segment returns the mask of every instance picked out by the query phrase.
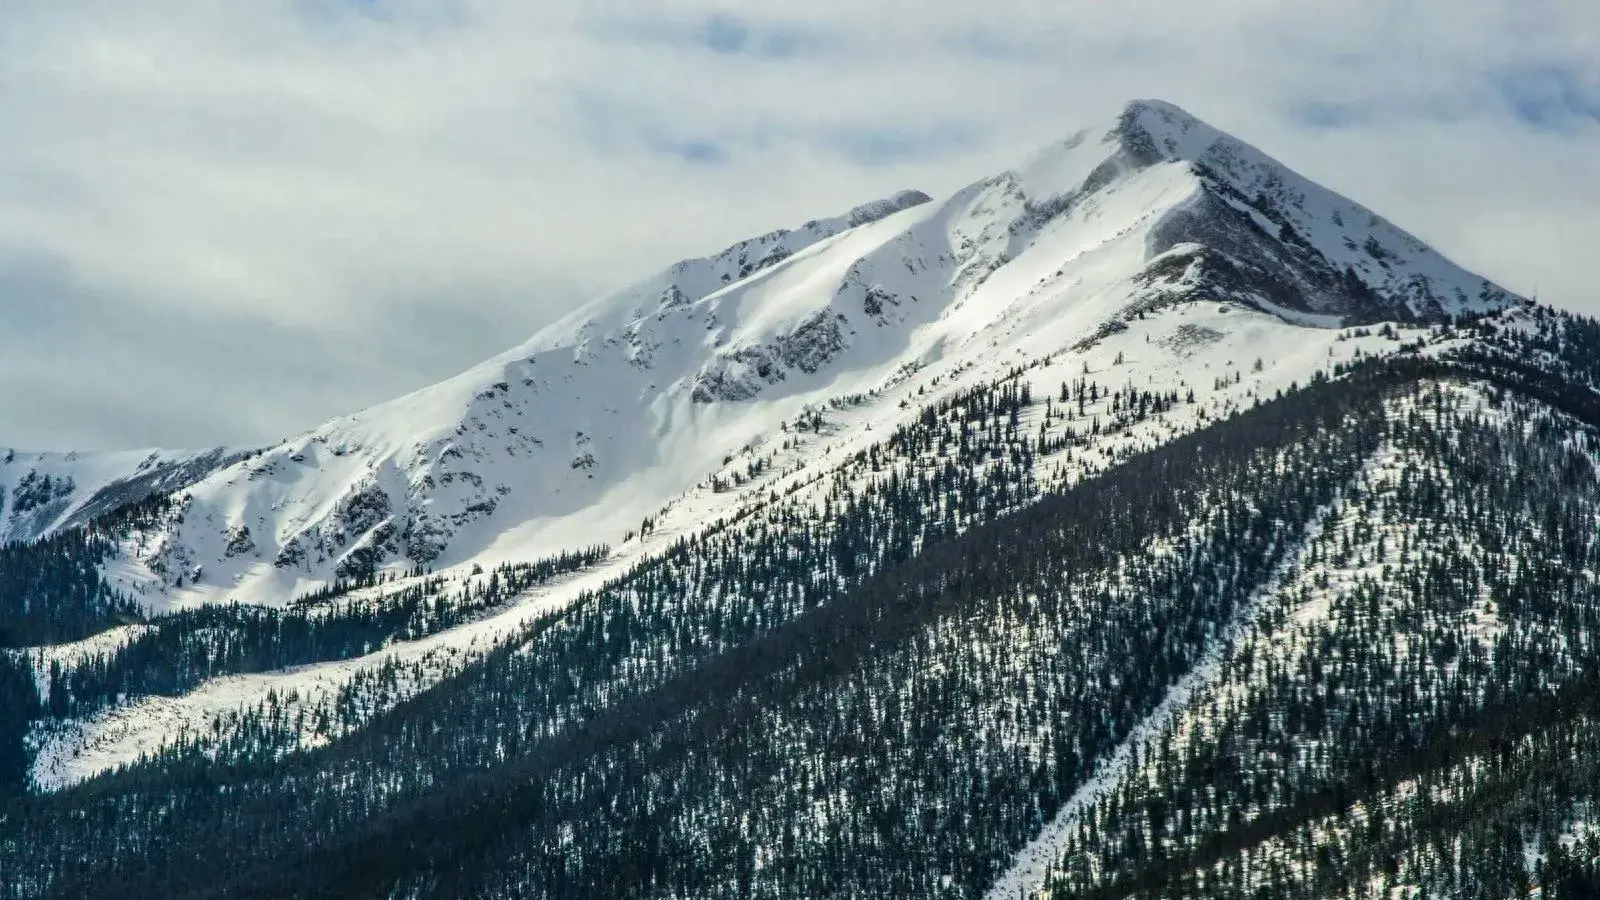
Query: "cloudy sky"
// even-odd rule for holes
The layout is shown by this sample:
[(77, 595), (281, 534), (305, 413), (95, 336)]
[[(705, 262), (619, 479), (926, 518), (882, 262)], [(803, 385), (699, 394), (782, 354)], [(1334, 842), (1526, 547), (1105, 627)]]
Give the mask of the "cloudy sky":
[(772, 0), (737, 5), (706, 0), (5, 0), (0, 18), (0, 444), (51, 449), (266, 442), (446, 376), (513, 344), (574, 304), (681, 258), (911, 186), (939, 194), (1001, 169), (1139, 96), (1168, 99), (1373, 208), (1504, 286), (1576, 309), (1600, 313), (1592, 273), (1600, 232), (1600, 23), (1591, 0), (987, 0)]

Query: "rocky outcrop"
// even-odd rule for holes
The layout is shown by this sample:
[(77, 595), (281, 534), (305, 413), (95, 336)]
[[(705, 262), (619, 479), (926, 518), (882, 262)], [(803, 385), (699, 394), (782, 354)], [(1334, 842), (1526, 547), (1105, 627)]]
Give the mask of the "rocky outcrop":
[(69, 497), (77, 489), (74, 480), (71, 476), (54, 476), (31, 471), (13, 487), (11, 508), (14, 516), (28, 513), (40, 509)]
[(706, 364), (695, 376), (691, 396), (694, 401), (702, 403), (746, 401), (755, 398), (765, 386), (783, 381), (791, 370), (813, 375), (846, 348), (847, 340), (842, 324), (845, 320), (842, 314), (820, 309), (808, 316), (788, 332), (766, 344), (741, 348), (719, 355)]
[(146, 459), (135, 474), (107, 485), (74, 510), (62, 527), (73, 527), (84, 524), (123, 507), (152, 497), (172, 494), (185, 490), (214, 472), (256, 455), (260, 451), (232, 451), (219, 447), (182, 460), (164, 461), (153, 455)]
[(336, 508), (331, 524), (330, 538), (336, 546), (342, 546), (349, 541), (370, 531), (388, 518), (392, 512), (392, 503), (387, 493), (375, 484), (366, 484), (353, 491), (340, 501)]
[(229, 528), (224, 554), (227, 559), (256, 552), (257, 547), (252, 537), (249, 527), (245, 525), (234, 525)]

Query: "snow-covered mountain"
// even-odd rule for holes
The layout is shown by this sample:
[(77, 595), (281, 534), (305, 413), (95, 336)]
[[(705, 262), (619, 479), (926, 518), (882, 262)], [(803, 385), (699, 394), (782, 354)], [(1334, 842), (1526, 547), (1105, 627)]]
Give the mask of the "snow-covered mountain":
[[(683, 263), (591, 304), (461, 376), (256, 452), (0, 457), (9, 534), (56, 538), (0, 549), (0, 757), (0, 872), (0, 896), (782, 896), (1580, 896), (1600, 883), (1600, 583), (1600, 323), (1525, 301), (1459, 268), (1385, 221), (1167, 104), (1144, 100), (1011, 169), (936, 201), (913, 191)], [(7, 788), (38, 795), (8, 807)]]
[(908, 191), (835, 217), (744, 241), (710, 257), (686, 261), (578, 310), (516, 348), (445, 382), (330, 423), (216, 470), (184, 490), (166, 528), (141, 540), (136, 563), (118, 570), (158, 607), (230, 599), (277, 605), (335, 580), (380, 571), (518, 559), (590, 543), (613, 543), (712, 474), (730, 453), (777, 436), (780, 425), (835, 397), (877, 390), (912, 371), (1084, 349), (1158, 310), (1201, 300), (1251, 307), (1298, 326), (1331, 327), (1380, 320), (1429, 321), (1506, 306), (1510, 294), (1456, 266), (1372, 212), (1311, 183), (1257, 150), (1164, 103), (1140, 100), (1111, 122), (1079, 132), (1017, 168), (974, 183), (941, 201)]

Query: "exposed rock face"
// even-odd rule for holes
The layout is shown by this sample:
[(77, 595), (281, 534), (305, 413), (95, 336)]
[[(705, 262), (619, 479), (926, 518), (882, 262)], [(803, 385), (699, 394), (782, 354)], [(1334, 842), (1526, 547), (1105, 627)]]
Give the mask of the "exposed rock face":
[(16, 516), (35, 511), (68, 497), (77, 489), (72, 476), (55, 476), (30, 472), (12, 489), (12, 514)]
[(232, 451), (218, 447), (184, 460), (162, 461), (153, 456), (145, 460), (136, 474), (103, 487), (73, 512), (62, 527), (74, 527), (91, 521), (116, 509), (154, 496), (169, 495), (184, 490), (214, 472), (254, 456), (256, 451)]
[(375, 484), (368, 484), (350, 493), (338, 504), (332, 524), (331, 538), (334, 544), (341, 546), (353, 537), (365, 534), (383, 522), (391, 515), (392, 505), (388, 494)]
[(255, 552), (257, 548), (248, 526), (244, 525), (230, 526), (225, 552), (226, 557), (231, 558)]
[(406, 557), (416, 563), (425, 565), (434, 562), (444, 552), (453, 533), (451, 529), (425, 513), (412, 519), (403, 536), (404, 550)]
[(1243, 209), (1230, 199), (1226, 186), (1208, 179), (1202, 195), (1189, 206), (1164, 218), (1152, 237), (1151, 251), (1160, 254), (1185, 244), (1184, 252), (1162, 262), (1165, 267), (1184, 265), (1189, 297), (1263, 298), (1276, 307), (1310, 314), (1338, 316), (1351, 325), (1383, 318), (1435, 318), (1444, 314), (1441, 305), (1429, 295), (1426, 279), (1413, 304), (1403, 296), (1379, 294), (1351, 269), (1340, 270), (1285, 219), (1277, 218), (1278, 234), (1269, 234), (1259, 219), (1274, 220), (1254, 207)]
[(391, 521), (385, 520), (360, 539), (339, 561), (335, 569), (335, 577), (349, 579), (372, 575), (380, 566), (397, 552), (397, 530)]
[(812, 375), (847, 347), (847, 339), (841, 324), (844, 320), (842, 315), (820, 310), (807, 317), (787, 333), (766, 344), (741, 348), (714, 358), (696, 375), (692, 397), (696, 402), (743, 401), (755, 398), (764, 386), (782, 381), (791, 369)]
[(934, 199), (921, 191), (907, 190), (877, 201), (866, 203), (851, 210), (845, 217), (847, 227), (852, 228), (878, 221), (891, 215), (916, 206), (930, 202)]
[[(673, 275), (688, 275), (695, 267), (709, 266), (718, 270), (717, 279), (724, 284), (739, 280), (776, 265), (808, 246), (846, 230), (879, 221), (901, 211), (930, 202), (932, 198), (921, 191), (907, 190), (882, 199), (857, 206), (842, 216), (808, 221), (797, 230), (781, 229), (739, 242), (706, 259), (685, 261), (672, 269)], [(675, 300), (684, 296), (679, 286), (675, 284), (669, 290), (676, 294)]]
[(305, 534), (298, 534), (286, 541), (280, 549), (274, 560), (274, 566), (281, 569), (291, 568), (301, 566), (306, 562), (308, 554), (308, 546), (309, 540)]
[(68, 510), (76, 489), (76, 483), (70, 475), (53, 475), (30, 471), (14, 485), (11, 494), (10, 513), (3, 532), (25, 540), (46, 531), (49, 523), (57, 519)]
[(843, 315), (830, 315), (823, 310), (811, 315), (786, 336), (776, 342), (778, 358), (786, 366), (810, 374), (815, 373), (846, 347), (846, 342), (841, 326)]
[(1469, 292), (1460, 285), (1460, 273), (1420, 241), (1360, 205), (1330, 194), (1248, 145), (1205, 124), (1169, 104), (1143, 100), (1128, 107), (1107, 139), (1119, 147), (1106, 166), (1143, 166), (1186, 161), (1200, 179), (1201, 190), (1189, 204), (1167, 213), (1150, 235), (1149, 250), (1153, 258), (1186, 244), (1200, 245), (1188, 259), (1197, 265), (1186, 291), (1190, 296), (1229, 297), (1274, 311), (1338, 317), (1347, 325), (1383, 320), (1443, 321), (1462, 311), (1501, 309), (1514, 301), (1509, 293), (1484, 280)]
[[(283, 542), (274, 558), (274, 565), (279, 568), (312, 568), (330, 558), (336, 560), (334, 574), (341, 579), (369, 575), (384, 563), (399, 555), (402, 547), (410, 542), (409, 531), (403, 535), (397, 525), (393, 498), (376, 481), (369, 480), (358, 485), (339, 500), (329, 518), (291, 536)], [(234, 555), (231, 538), (226, 556)]]

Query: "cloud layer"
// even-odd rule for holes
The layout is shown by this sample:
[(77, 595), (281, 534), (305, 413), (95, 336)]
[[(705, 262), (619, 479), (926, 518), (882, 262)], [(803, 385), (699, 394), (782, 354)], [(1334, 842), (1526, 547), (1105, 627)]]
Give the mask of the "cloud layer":
[(1600, 238), (1600, 93), (1600, 22), (1588, 0), (1359, 0), (1332, 5), (1233, 0), (1178, 5), (1162, 0), (967, 3), (821, 0), (760, 3), (459, 0), (302, 0), (224, 3), (20, 0), (0, 10), (0, 333), (0, 443), (55, 448), (262, 442), (446, 376), (512, 343), (578, 302), (682, 257), (911, 186), (939, 194), (1004, 167), (1138, 95), (1169, 99), (1373, 208), (1501, 284), (1578, 309), (1600, 311), (1583, 256)]

